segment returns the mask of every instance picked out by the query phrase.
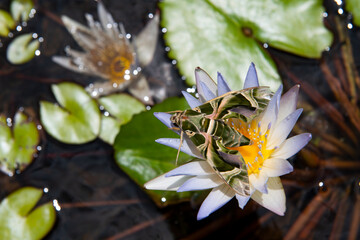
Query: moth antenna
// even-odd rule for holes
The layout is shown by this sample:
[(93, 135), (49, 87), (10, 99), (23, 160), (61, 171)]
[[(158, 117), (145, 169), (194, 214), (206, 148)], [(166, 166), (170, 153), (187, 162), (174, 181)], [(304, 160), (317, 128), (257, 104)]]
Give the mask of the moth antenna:
[(177, 154), (176, 161), (176, 165), (177, 167), (178, 157), (179, 159), (180, 150), (182, 145), (183, 139), (183, 131), (181, 131), (180, 138), (180, 143)]
[(175, 113), (184, 112), (180, 110), (173, 110), (175, 111), (171, 111), (165, 112), (171, 114)]

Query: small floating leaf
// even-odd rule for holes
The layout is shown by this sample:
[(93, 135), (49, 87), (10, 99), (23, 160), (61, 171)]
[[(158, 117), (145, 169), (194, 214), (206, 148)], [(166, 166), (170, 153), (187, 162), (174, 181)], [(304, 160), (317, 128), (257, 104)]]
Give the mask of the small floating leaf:
[(14, 118), (14, 124), (13, 131), (7, 124), (7, 120), (5, 116), (0, 116), (0, 162), (1, 170), (9, 175), (13, 175), (16, 169), (22, 171), (32, 162), (33, 158), (33, 154), (37, 151), (36, 148), (39, 142), (39, 134), (36, 126), (34, 122), (30, 122), (25, 114), (21, 112), (17, 112)]
[(22, 64), (27, 62), (31, 60), (35, 55), (35, 52), (39, 47), (40, 42), (37, 40), (30, 41), (34, 38), (32, 38), (32, 33), (30, 33), (28, 34), (21, 35), (17, 37), (12, 41), (7, 49), (7, 58), (10, 63), (15, 64)]
[(133, 115), (137, 114), (145, 110), (145, 106), (139, 101), (133, 97), (126, 94), (114, 94), (109, 96), (103, 97), (99, 99), (99, 102), (111, 116), (102, 116), (101, 129), (99, 137), (106, 142), (113, 144), (116, 136), (120, 130), (120, 126), (125, 124), (130, 121)]
[(99, 138), (111, 145), (113, 145), (114, 142), (116, 137), (120, 130), (121, 125), (122, 125), (120, 121), (117, 119), (111, 116), (106, 116), (102, 115), (101, 118), (101, 126), (100, 131)]
[(0, 205), (0, 239), (25, 240), (33, 240), (42, 239), (51, 229), (55, 222), (56, 214), (51, 202), (42, 205), (34, 209), (35, 206), (42, 196), (42, 190), (31, 187), (24, 187), (9, 195), (7, 198), (3, 199)]
[(7, 37), (10, 31), (11, 30), (15, 28), (16, 24), (15, 22), (9, 13), (5, 11), (0, 9), (0, 36)]
[(345, 6), (347, 11), (351, 12), (351, 13), (353, 16), (353, 22), (358, 26), (360, 26), (360, 1), (358, 0), (347, 0)]
[(61, 106), (44, 101), (40, 102), (40, 109), (41, 121), (46, 131), (54, 138), (62, 142), (72, 144), (82, 144), (93, 140), (98, 136), (100, 129), (100, 113), (96, 101), (92, 99), (82, 87), (76, 84), (67, 82), (51, 86), (52, 90), (57, 100)]
[(26, 21), (29, 19), (29, 15), (31, 11), (31, 10), (34, 6), (34, 4), (32, 0), (12, 0), (11, 4), (10, 5), (10, 11), (12, 16), (15, 21), (18, 21), (23, 20), (21, 21)]
[[(164, 112), (176, 109), (186, 109), (188, 106), (184, 98), (171, 98), (155, 106), (152, 110), (141, 113), (137, 115), (127, 124), (123, 126), (119, 134), (116, 138), (114, 146), (116, 162), (120, 168), (128, 174), (136, 183), (142, 187), (144, 183), (176, 167), (175, 162), (177, 150), (164, 146), (155, 142), (156, 138), (177, 137), (177, 135), (170, 130), (159, 121), (153, 114), (155, 112)], [(194, 193), (190, 192), (179, 193), (168, 191), (146, 191), (154, 200), (159, 205), (164, 205), (177, 202), (188, 198)], [(180, 154), (179, 162), (189, 161), (194, 158), (185, 154)]]
[(165, 0), (160, 3), (162, 18), (162, 24), (166, 33), (164, 37), (171, 50), (169, 56), (177, 60), (179, 69), (186, 78), (188, 84), (194, 85), (194, 68), (198, 66), (208, 70), (211, 76), (215, 76), (217, 71), (221, 72), (226, 78), (232, 89), (241, 89), (250, 62), (254, 62), (258, 67), (259, 78), (266, 82), (261, 82), (275, 89), (280, 83), (280, 79), (273, 61), (260, 43), (265, 43), (273, 47), (306, 57), (316, 58), (321, 56), (321, 52), (332, 43), (332, 34), (323, 26), (322, 17), (323, 8), (320, 0), (291, 1), (283, 0), (274, 1), (268, 0), (249, 1), (245, 0), (234, 1), (228, 0), (201, 0), (197, 1), (185, 0), (181, 1), (173, 0)]
[(105, 110), (107, 110), (110, 114), (114, 116), (122, 122), (122, 124), (129, 122), (134, 114), (137, 114), (145, 110), (145, 106), (138, 100), (126, 94), (113, 94), (99, 99), (99, 103), (104, 106)]

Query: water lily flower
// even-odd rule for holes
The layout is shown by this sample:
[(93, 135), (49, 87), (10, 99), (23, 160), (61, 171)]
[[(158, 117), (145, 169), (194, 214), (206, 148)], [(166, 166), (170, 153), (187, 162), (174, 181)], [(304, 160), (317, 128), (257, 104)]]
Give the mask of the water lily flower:
[[(293, 171), (293, 167), (286, 159), (294, 155), (306, 145), (311, 138), (311, 134), (305, 133), (287, 138), (303, 109), (296, 109), (297, 98), (300, 85), (296, 85), (281, 97), (282, 87), (281, 85), (269, 102), (265, 110), (256, 117), (249, 123), (245, 123), (238, 119), (231, 118), (228, 123), (251, 141), (249, 145), (231, 148), (240, 152), (245, 161), (248, 173), (250, 186), (250, 196), (242, 196), (236, 193), (215, 171), (201, 154), (193, 143), (185, 136), (180, 150), (193, 156), (197, 159), (176, 168), (146, 183), (144, 188), (156, 190), (171, 190), (180, 192), (185, 191), (212, 189), (202, 204), (197, 215), (198, 220), (205, 218), (213, 212), (220, 208), (235, 196), (240, 208), (244, 207), (250, 198), (266, 208), (279, 215), (284, 215), (286, 208), (286, 199), (283, 187), (279, 177)], [(199, 67), (195, 72), (198, 94), (198, 99), (183, 91), (183, 93), (190, 106), (193, 108), (231, 90), (222, 76), (218, 73), (217, 84)], [(244, 83), (244, 88), (259, 87), (255, 66), (251, 64)], [(180, 145), (180, 139), (163, 138), (156, 141), (162, 144), (178, 149)], [(170, 119), (171, 115), (167, 113), (158, 113), (154, 115), (169, 128), (173, 127)]]
[(104, 80), (88, 85), (87, 90), (94, 97), (96, 97), (118, 91), (127, 89), (136, 97), (147, 104), (152, 104), (152, 95), (145, 77), (141, 73), (141, 69), (150, 63), (154, 55), (158, 34), (158, 28), (159, 18), (158, 13), (153, 17), (142, 31), (130, 42), (130, 34), (126, 33), (123, 25), (115, 22), (110, 14), (105, 8), (101, 1), (98, 1), (98, 14), (100, 22), (94, 21), (93, 15), (87, 14), (85, 15), (89, 28), (73, 20), (66, 16), (62, 16), (62, 20), (66, 28), (85, 52), (77, 51), (68, 47), (65, 50), (69, 57), (57, 56), (53, 56), (53, 61), (66, 68), (81, 73), (99, 77)]

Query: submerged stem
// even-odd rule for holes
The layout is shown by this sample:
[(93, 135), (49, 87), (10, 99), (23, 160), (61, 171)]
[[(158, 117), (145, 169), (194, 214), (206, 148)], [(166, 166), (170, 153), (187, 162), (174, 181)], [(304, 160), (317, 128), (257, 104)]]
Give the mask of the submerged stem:
[(305, 225), (309, 222), (311, 217), (313, 217), (313, 216), (317, 209), (323, 205), (324, 205), (328, 198), (330, 194), (330, 190), (326, 192), (319, 192), (312, 200), (307, 206), (305, 209), (299, 216), (295, 222), (287, 233), (284, 238), (285, 240), (296, 239), (300, 232), (304, 229)]
[(355, 70), (356, 72), (354, 61), (352, 54), (352, 50), (351, 43), (345, 28), (339, 18), (340, 17), (335, 17), (335, 22), (338, 35), (339, 39), (339, 43), (345, 43), (341, 45), (341, 52), (344, 63), (345, 68), (348, 82), (349, 82), (350, 94), (351, 103), (356, 104), (357, 100), (357, 95), (355, 82), (356, 80)]

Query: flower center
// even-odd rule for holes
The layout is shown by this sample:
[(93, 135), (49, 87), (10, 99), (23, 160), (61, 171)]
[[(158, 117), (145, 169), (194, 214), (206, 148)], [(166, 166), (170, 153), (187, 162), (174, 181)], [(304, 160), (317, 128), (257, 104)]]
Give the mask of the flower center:
[(274, 149), (268, 150), (266, 149), (267, 139), (270, 129), (269, 127), (265, 133), (260, 132), (260, 123), (255, 119), (250, 122), (251, 123), (246, 123), (239, 119), (231, 118), (233, 119), (229, 119), (228, 124), (240, 133), (242, 134), (250, 140), (250, 144), (242, 146), (228, 148), (230, 149), (239, 151), (244, 159), (247, 166), (248, 173), (249, 175), (253, 173), (258, 174), (262, 168), (264, 161), (270, 156)]

